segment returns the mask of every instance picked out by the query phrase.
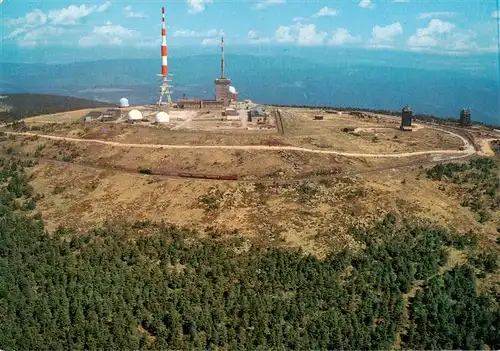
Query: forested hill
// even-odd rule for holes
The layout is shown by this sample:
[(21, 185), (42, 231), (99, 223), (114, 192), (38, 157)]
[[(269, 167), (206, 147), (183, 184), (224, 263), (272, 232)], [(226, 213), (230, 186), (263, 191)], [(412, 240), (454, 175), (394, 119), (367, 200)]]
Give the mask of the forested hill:
[[(107, 227), (82, 235), (63, 228), (50, 235), (45, 231), (41, 216), (36, 213), (36, 196), (29, 184), (25, 169), (31, 165), (14, 159), (0, 158), (0, 348), (4, 350), (47, 349), (121, 349), (226, 349), (387, 349), (394, 347), (409, 349), (496, 349), (500, 346), (500, 302), (493, 292), (479, 293), (476, 284), (478, 276), (487, 277), (497, 270), (497, 257), (492, 253), (479, 252), (472, 234), (461, 236), (423, 223), (399, 222), (391, 215), (368, 230), (353, 230), (353, 234), (365, 249), (361, 251), (336, 253), (322, 260), (294, 251), (255, 247), (245, 250), (238, 240), (221, 242), (216, 235), (202, 239), (194, 232), (162, 224), (140, 222), (130, 225)], [(451, 253), (465, 256), (459, 263), (450, 259)]]
[(0, 100), (0, 121), (10, 121), (32, 116), (83, 109), (101, 107), (112, 107), (117, 105), (104, 102), (65, 96), (38, 94), (3, 94)]

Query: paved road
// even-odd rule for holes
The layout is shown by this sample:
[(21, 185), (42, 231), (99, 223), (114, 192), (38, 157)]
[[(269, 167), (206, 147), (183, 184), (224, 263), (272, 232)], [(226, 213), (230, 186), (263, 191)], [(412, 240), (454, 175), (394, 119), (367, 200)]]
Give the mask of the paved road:
[[(462, 140), (464, 144), (464, 150), (432, 150), (412, 152), (388, 154), (353, 153), (330, 150), (322, 150), (298, 147), (290, 146), (276, 146), (254, 145), (186, 145), (164, 144), (146, 144), (124, 143), (94, 139), (84, 139), (42, 134), (27, 132), (5, 132), (6, 134), (30, 136), (35, 136), (46, 139), (82, 143), (91, 143), (121, 147), (159, 149), (219, 149), (242, 150), (279, 151), (295, 151), (308, 153), (329, 154), (350, 157), (385, 158), (398, 158), (425, 155), (430, 155), (437, 154), (440, 156), (435, 157), (435, 161), (444, 161), (450, 159), (469, 157), (477, 152), (467, 139), (455, 133), (437, 128), (433, 128), (452, 135)], [(457, 155), (455, 156), (443, 156), (446, 154)]]

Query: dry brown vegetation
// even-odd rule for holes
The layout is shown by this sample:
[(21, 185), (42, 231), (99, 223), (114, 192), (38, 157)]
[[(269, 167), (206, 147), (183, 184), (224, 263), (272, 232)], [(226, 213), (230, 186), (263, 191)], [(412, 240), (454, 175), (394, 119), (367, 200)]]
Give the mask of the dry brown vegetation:
[[(164, 180), (145, 175), (134, 175), (93, 169), (73, 164), (40, 164), (34, 168), (32, 184), (37, 192), (45, 196), (38, 203), (50, 230), (60, 225), (71, 225), (81, 228), (100, 224), (106, 221), (117, 221), (160, 220), (205, 231), (211, 227), (225, 229), (229, 232), (236, 230), (237, 234), (255, 240), (293, 247), (302, 247), (308, 252), (321, 255), (330, 250), (356, 245), (346, 230), (352, 225), (368, 225), (389, 212), (405, 215), (428, 218), (447, 227), (462, 231), (474, 230), (483, 233), (488, 240), (495, 240), (494, 225), (480, 225), (468, 209), (460, 206), (455, 199), (438, 189), (438, 184), (424, 178), (416, 179), (417, 170), (366, 174), (361, 177), (346, 177), (340, 176), (316, 182), (303, 181), (285, 184), (275, 184), (180, 180)], [(401, 179), (406, 179), (405, 185)]]
[[(397, 153), (432, 150), (458, 149), (463, 143), (454, 136), (429, 128), (423, 128), (409, 132), (399, 131), (400, 119), (368, 117), (363, 118), (325, 114), (321, 110), (304, 112), (300, 110), (283, 110), (282, 114), (286, 133), (296, 144), (306, 147), (334, 149), (340, 151), (371, 153)], [(313, 116), (319, 114), (323, 115), (324, 121), (314, 121)], [(343, 132), (344, 128), (362, 129), (353, 133)]]
[[(323, 111), (293, 109), (287, 110), (280, 109), (285, 130), (284, 136), (277, 134), (275, 130), (252, 130), (206, 131), (202, 133), (196, 131), (172, 130), (166, 127), (153, 127), (146, 125), (129, 125), (121, 123), (91, 123), (77, 122), (81, 114), (59, 119), (48, 117), (37, 117), (26, 121), (37, 131), (49, 134), (86, 139), (95, 139), (128, 143), (199, 145), (287, 145), (310, 148), (363, 153), (398, 153), (431, 150), (441, 150), (458, 149), (462, 144), (461, 140), (451, 135), (429, 128), (421, 128), (412, 132), (404, 132), (398, 129), (400, 121), (390, 118), (370, 117), (361, 118), (326, 114), (323, 121), (314, 121), (313, 116)], [(344, 133), (343, 128), (361, 128), (358, 133)], [(44, 124), (49, 121), (57, 121), (60, 123)]]
[[(461, 206), (452, 194), (440, 190), (440, 185), (422, 176), (420, 164), (429, 163), (429, 157), (424, 156), (399, 159), (367, 159), (291, 151), (219, 150), (188, 149), (170, 150), (130, 148), (47, 140), (35, 137), (12, 137), (2, 136), (0, 144), (3, 153), (11, 152), (38, 159), (40, 164), (32, 169), (34, 189), (45, 197), (37, 203), (50, 231), (61, 225), (83, 228), (101, 224), (106, 221), (114, 222), (147, 220), (164, 221), (201, 230), (212, 235), (236, 235), (245, 237), (249, 240), (289, 247), (301, 247), (306, 251), (322, 257), (328, 251), (357, 246), (347, 229), (353, 225), (369, 225), (389, 212), (401, 215), (422, 217), (459, 231), (473, 230), (481, 234), (485, 244), (491, 243), (497, 236), (495, 223), (479, 224), (470, 210)], [(256, 145), (269, 143), (331, 148), (337, 150), (372, 152), (397, 152), (432, 149), (451, 149), (460, 147), (460, 141), (450, 135), (426, 128), (410, 133), (401, 132), (392, 127), (377, 133), (377, 142), (369, 134), (357, 136), (342, 132), (341, 127), (369, 128), (389, 122), (359, 120), (338, 116), (321, 121), (311, 121), (315, 111), (300, 114), (292, 110), (283, 113), (287, 134), (229, 133), (209, 133), (170, 131), (166, 129), (116, 124), (94, 124), (66, 123), (59, 125), (36, 124), (40, 132), (81, 138), (110, 140), (131, 143)], [(236, 173), (241, 181), (184, 180), (137, 174), (138, 167), (147, 169), (225, 175)]]

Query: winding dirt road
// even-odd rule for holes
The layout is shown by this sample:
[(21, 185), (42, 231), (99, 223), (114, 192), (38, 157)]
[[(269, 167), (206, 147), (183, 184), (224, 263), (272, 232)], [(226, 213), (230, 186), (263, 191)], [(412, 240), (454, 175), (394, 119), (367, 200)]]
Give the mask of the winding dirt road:
[(480, 145), (481, 149), (478, 153), (482, 155), (489, 156), (495, 156), (495, 150), (494, 152), (491, 146), (491, 142), (498, 140), (500, 140), (500, 138), (491, 138), (489, 139), (483, 139), (480, 141)]
[[(5, 132), (6, 134), (26, 136), (35, 136), (46, 139), (82, 143), (90, 143), (121, 147), (139, 148), (162, 149), (218, 149), (241, 150), (281, 151), (295, 151), (308, 153), (329, 154), (350, 157), (385, 158), (399, 158), (423, 155), (430, 155), (437, 154), (441, 156), (435, 157), (433, 161), (442, 161), (467, 157), (472, 155), (477, 152), (474, 147), (467, 139), (455, 133), (445, 130), (437, 128), (432, 128), (450, 134), (462, 140), (464, 144), (464, 150), (432, 150), (412, 152), (388, 154), (378, 154), (354, 153), (330, 150), (322, 150), (298, 147), (290, 146), (276, 146), (254, 145), (186, 145), (164, 144), (142, 144), (124, 143), (94, 139), (83, 139), (42, 134), (27, 132)], [(443, 156), (446, 154), (451, 154), (457, 156)]]

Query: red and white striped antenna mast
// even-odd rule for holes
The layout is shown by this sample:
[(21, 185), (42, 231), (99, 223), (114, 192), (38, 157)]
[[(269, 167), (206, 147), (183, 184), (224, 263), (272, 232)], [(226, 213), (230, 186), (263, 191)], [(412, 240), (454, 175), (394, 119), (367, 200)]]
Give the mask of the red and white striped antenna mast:
[(161, 106), (163, 102), (163, 97), (166, 97), (168, 105), (172, 105), (171, 97), (172, 87), (169, 83), (171, 80), (168, 79), (168, 61), (167, 59), (168, 55), (168, 51), (166, 37), (166, 30), (165, 11), (163, 6), (162, 9), (162, 38), (161, 51), (162, 61), (161, 74), (157, 75), (162, 78), (159, 91), (160, 91), (159, 102), (158, 100), (158, 105)]

